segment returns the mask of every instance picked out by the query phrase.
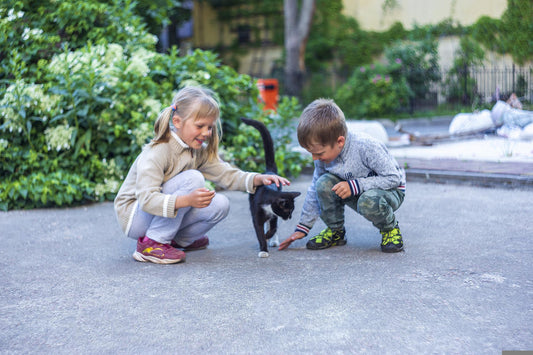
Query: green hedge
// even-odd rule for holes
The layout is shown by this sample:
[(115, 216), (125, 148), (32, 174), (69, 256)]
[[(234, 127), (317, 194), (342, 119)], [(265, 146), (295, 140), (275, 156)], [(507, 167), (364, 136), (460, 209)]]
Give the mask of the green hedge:
[[(213, 89), (219, 97), (224, 133), (222, 144), (228, 147), (228, 160), (242, 168), (260, 167), (261, 151), (251, 158), (231, 151), (230, 145), (245, 139), (247, 145), (260, 144), (256, 136), (246, 136), (239, 120), (242, 116), (270, 121), (273, 129), (298, 115), (298, 102), (286, 101), (283, 113), (275, 117), (263, 112), (258, 103), (258, 90), (253, 80), (222, 64), (215, 53), (199, 50), (182, 57), (175, 48), (168, 55), (155, 52), (155, 37), (145, 31), (141, 21), (134, 15), (132, 2), (112, 1), (110, 5), (95, 1), (51, 2), (49, 8), (40, 7), (34, 12), (29, 11), (30, 1), (9, 1), (11, 8), (0, 8), (0, 55), (3, 59), (0, 77), (0, 210), (61, 206), (113, 199), (134, 158), (153, 135), (153, 123), (161, 110), (170, 103), (177, 90), (186, 85), (202, 85)], [(301, 158), (285, 153), (286, 145), (278, 145), (278, 159), (284, 175), (298, 175)], [(76, 30), (72, 23), (80, 23), (80, 27), (92, 33), (81, 46), (83, 31)], [(86, 17), (73, 10), (73, 4), (84, 6)], [(65, 16), (59, 21), (53, 22), (53, 14)], [(131, 19), (118, 24), (109, 20), (114, 20)], [(282, 136), (290, 137), (287, 130)]]

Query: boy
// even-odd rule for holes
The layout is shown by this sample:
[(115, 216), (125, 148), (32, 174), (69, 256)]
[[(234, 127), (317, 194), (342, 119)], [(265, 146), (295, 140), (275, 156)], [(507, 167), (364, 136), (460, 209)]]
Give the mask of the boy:
[(317, 250), (346, 244), (344, 222), (344, 206), (347, 205), (370, 221), (379, 229), (382, 236), (381, 251), (389, 253), (403, 251), (403, 241), (394, 212), (401, 206), (405, 195), (405, 174), (396, 161), (390, 154), (384, 144), (366, 134), (349, 132), (347, 128), (343, 111), (330, 99), (317, 99), (307, 106), (302, 113), (297, 130), (299, 144), (312, 154), (315, 166), (312, 183), (308, 189), (299, 222), (294, 233), (280, 244), (279, 251), (287, 248), (294, 240), (305, 238), (319, 216), (328, 227), (307, 242), (307, 248)]

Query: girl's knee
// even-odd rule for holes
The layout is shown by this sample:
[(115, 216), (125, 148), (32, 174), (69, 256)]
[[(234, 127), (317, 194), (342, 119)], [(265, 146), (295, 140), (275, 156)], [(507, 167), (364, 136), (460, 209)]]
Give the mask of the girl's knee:
[(163, 184), (163, 193), (168, 193), (172, 194), (180, 190), (185, 191), (191, 191), (205, 186), (205, 179), (201, 172), (197, 170), (187, 170), (178, 174)]
[(180, 178), (186, 184), (191, 186), (195, 186), (195, 188), (205, 187), (205, 179), (203, 175), (200, 171), (196, 170), (187, 170), (175, 176)]
[(222, 220), (222, 219), (226, 218), (229, 213), (230, 208), (230, 204), (228, 199), (226, 196), (216, 193), (211, 203), (211, 205), (214, 209), (213, 214), (214, 214), (213, 219), (217, 221), (217, 222)]

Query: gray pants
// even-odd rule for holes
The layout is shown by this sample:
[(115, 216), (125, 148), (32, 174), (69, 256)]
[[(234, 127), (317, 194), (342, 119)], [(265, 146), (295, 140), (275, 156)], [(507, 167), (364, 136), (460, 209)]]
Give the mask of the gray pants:
[(320, 207), (320, 217), (329, 228), (335, 230), (344, 228), (344, 206), (347, 205), (373, 223), (373, 225), (381, 231), (388, 231), (393, 229), (397, 223), (394, 212), (399, 208), (403, 201), (405, 195), (403, 191), (396, 189), (387, 190), (377, 189), (372, 189), (364, 192), (360, 195), (342, 199), (332, 191), (332, 187), (343, 180), (332, 174), (327, 173), (321, 176), (316, 183), (316, 189)]
[[(179, 245), (184, 247), (189, 245), (197, 239), (201, 237), (218, 223), (226, 217), (229, 211), (229, 202), (226, 196), (216, 193), (209, 206), (202, 208), (196, 208), (190, 207), (180, 208), (175, 218), (169, 218), (152, 215), (143, 211), (139, 205), (134, 216), (128, 237), (135, 239), (145, 236), (157, 242), (168, 244), (174, 239)], [(186, 195), (194, 190), (205, 186), (205, 180), (202, 174), (196, 170), (187, 170), (177, 175), (162, 185), (162, 193), (180, 196)]]

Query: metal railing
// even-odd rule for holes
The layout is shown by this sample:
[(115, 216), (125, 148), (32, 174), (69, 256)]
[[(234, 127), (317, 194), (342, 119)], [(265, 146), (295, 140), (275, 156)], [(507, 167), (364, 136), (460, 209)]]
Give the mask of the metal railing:
[[(457, 103), (465, 105), (482, 104), (488, 104), (497, 100), (507, 100), (512, 93), (516, 94), (520, 101), (524, 102), (533, 103), (533, 67), (512, 65), (508, 67), (490, 67), (486, 66), (466, 67), (460, 70), (442, 69), (440, 82), (433, 83), (425, 97), (416, 97), (412, 100), (410, 109), (415, 110), (435, 107), (440, 104), (451, 103)], [(304, 79), (305, 83), (311, 83), (313, 76), (319, 76), (322, 88), (327, 92), (333, 93), (345, 83), (351, 74), (336, 72), (332, 70), (327, 70), (317, 73), (308, 73)], [(277, 77), (280, 82), (280, 87), (283, 87), (283, 74), (279, 72)]]

